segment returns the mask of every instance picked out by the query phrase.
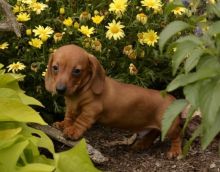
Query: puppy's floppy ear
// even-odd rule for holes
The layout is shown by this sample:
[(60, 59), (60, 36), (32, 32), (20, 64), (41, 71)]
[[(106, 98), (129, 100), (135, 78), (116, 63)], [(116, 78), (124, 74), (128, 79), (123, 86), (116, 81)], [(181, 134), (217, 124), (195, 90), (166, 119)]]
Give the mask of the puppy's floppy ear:
[(92, 74), (91, 81), (91, 87), (92, 91), (96, 94), (100, 94), (103, 90), (104, 89), (105, 75), (105, 71), (97, 59), (97, 58), (90, 54), (88, 54), (91, 67)]
[(50, 92), (53, 92), (53, 88), (54, 82), (53, 84), (52, 69), (53, 55), (52, 53), (49, 58), (47, 69), (45, 76), (45, 85), (46, 89)]

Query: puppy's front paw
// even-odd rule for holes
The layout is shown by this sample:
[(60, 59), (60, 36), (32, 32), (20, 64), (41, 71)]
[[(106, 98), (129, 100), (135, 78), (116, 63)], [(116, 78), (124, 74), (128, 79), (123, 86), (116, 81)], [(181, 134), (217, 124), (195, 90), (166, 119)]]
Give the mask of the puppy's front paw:
[(64, 136), (64, 137), (68, 138), (72, 140), (79, 140), (81, 138), (82, 134), (79, 130), (71, 126), (66, 128), (65, 128), (63, 132)]
[(181, 156), (182, 152), (182, 150), (178, 148), (176, 149), (170, 149), (167, 153), (167, 155), (166, 155), (168, 159), (179, 158), (177, 157)]
[(62, 122), (56, 122), (52, 124), (52, 126), (60, 130), (63, 130), (64, 128), (64, 121), (60, 121)]

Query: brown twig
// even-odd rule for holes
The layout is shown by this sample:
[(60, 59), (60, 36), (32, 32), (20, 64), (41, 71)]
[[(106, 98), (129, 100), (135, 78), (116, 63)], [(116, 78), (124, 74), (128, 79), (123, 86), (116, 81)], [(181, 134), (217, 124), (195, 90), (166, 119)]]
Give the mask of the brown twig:
[(11, 6), (4, 0), (0, 0), (0, 2), (1, 8), (2, 8), (5, 15), (6, 19), (5, 21), (0, 23), (0, 31), (14, 31), (17, 36), (20, 37), (21, 37), (20, 27), (21, 25), (17, 22), (15, 17), (13, 13), (11, 11)]
[[(74, 141), (65, 139), (61, 131), (51, 126), (47, 125), (43, 125), (32, 123), (28, 125), (34, 128), (42, 131), (47, 134), (47, 135), (53, 139), (58, 141), (70, 147), (74, 147), (78, 142), (79, 141)], [(96, 149), (89, 144), (87, 142), (87, 148), (89, 155), (93, 162), (99, 164), (108, 161), (108, 158), (104, 156), (101, 152)]]

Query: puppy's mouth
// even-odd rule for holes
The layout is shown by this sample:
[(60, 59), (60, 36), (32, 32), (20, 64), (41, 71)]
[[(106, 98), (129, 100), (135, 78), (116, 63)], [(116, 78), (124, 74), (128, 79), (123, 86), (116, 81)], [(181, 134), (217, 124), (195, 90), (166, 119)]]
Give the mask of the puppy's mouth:
[(77, 84), (75, 84), (75, 85), (70, 88), (72, 89), (69, 88), (65, 85), (58, 84), (55, 89), (55, 93), (62, 96), (70, 96), (74, 94), (76, 92), (79, 85)]

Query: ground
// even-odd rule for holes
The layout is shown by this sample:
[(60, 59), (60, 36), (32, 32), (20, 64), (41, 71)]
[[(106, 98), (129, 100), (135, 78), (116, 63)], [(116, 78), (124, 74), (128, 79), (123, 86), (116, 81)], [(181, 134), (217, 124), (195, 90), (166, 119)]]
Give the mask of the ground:
[[(168, 160), (165, 154), (169, 147), (169, 141), (162, 142), (158, 141), (148, 150), (140, 152), (136, 152), (132, 151), (130, 146), (126, 145), (110, 145), (112, 142), (122, 140), (126, 137), (129, 138), (133, 134), (127, 131), (123, 131), (116, 129), (109, 128), (98, 124), (95, 124), (92, 128), (85, 133), (85, 137), (87, 140), (87, 142), (104, 154), (104, 155), (110, 159), (106, 162), (101, 164), (95, 164), (96, 167), (102, 171), (107, 172), (220, 172), (220, 154), (218, 149), (219, 147), (219, 137), (215, 139), (205, 151), (202, 150), (198, 139), (194, 142), (186, 158), (180, 159)], [(56, 151), (63, 151), (64, 149), (68, 149), (67, 147), (55, 141), (55, 146), (58, 150)]]

